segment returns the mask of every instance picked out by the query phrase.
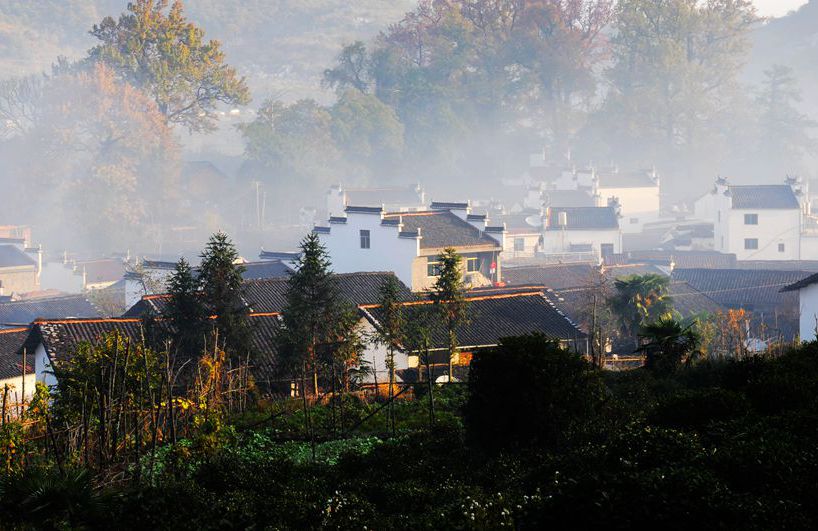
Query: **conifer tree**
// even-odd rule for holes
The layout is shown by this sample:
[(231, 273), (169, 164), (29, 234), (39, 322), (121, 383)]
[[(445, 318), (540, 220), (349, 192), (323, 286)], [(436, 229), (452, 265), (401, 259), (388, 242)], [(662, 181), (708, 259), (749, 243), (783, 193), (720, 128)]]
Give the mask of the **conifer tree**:
[(430, 293), (431, 298), (447, 331), (449, 347), (448, 375), (449, 381), (453, 381), (453, 361), (458, 349), (458, 340), (456, 331), (459, 326), (467, 321), (467, 303), (465, 299), (465, 289), (462, 274), (462, 257), (452, 248), (446, 248), (440, 256), (440, 273)]
[(305, 385), (306, 375), (311, 370), (313, 382), (313, 393), (318, 395), (318, 374), (321, 363), (320, 355), (322, 348), (330, 341), (336, 330), (336, 323), (342, 311), (336, 283), (331, 271), (331, 264), (327, 252), (316, 234), (311, 233), (301, 242), (301, 255), (289, 280), (286, 298), (287, 306), (283, 314), (284, 330), (281, 338), (282, 346), (281, 352), (283, 364), (291, 370), (291, 374), (301, 374), (302, 393), (306, 393)]
[(232, 358), (248, 356), (250, 348), (248, 309), (243, 297), (242, 273), (246, 269), (241, 265), (237, 265), (238, 253), (230, 238), (224, 232), (218, 232), (211, 237), (201, 257), (199, 282), (205, 307), (214, 315), (220, 340)]
[(170, 298), (163, 314), (170, 326), (174, 350), (186, 358), (192, 358), (200, 353), (204, 345), (204, 338), (208, 328), (208, 313), (203, 304), (202, 296), (198, 288), (198, 282), (189, 263), (183, 257), (176, 265), (174, 271), (168, 281), (168, 291)]

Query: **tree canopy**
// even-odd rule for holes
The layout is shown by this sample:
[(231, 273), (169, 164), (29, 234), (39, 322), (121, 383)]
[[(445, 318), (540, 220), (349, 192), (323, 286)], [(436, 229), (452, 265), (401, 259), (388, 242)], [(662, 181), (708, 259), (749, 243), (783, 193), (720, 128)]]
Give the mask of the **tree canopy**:
[(141, 89), (153, 99), (168, 122), (181, 125), (191, 131), (207, 131), (215, 128), (215, 113), (218, 104), (240, 105), (250, 102), (250, 95), (244, 79), (239, 77), (234, 68), (227, 65), (219, 41), (205, 41), (203, 29), (186, 19), (181, 1), (175, 0), (169, 7), (169, 0), (135, 0), (119, 18), (107, 17), (93, 27), (90, 33), (101, 42), (89, 51), (89, 61), (106, 63), (114, 70), (119, 78)]

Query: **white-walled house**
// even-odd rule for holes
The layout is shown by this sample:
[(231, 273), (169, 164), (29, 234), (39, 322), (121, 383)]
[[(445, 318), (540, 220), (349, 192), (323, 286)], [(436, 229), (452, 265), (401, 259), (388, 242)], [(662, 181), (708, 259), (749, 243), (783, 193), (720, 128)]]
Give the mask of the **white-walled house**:
[(29, 352), (28, 340), (30, 330), (29, 326), (0, 330), (0, 395), (8, 390), (7, 405), (14, 405), (22, 403), (24, 399), (29, 400), (34, 393), (36, 381), (33, 367), (34, 352)]
[(599, 258), (622, 252), (622, 233), (619, 226), (619, 216), (615, 205), (604, 207), (574, 207), (548, 208), (544, 217), (542, 252), (547, 255), (555, 255), (584, 253)]
[[(501, 338), (532, 333), (540, 333), (558, 342), (565, 348), (581, 352), (587, 350), (586, 335), (567, 316), (560, 311), (541, 288), (534, 288), (518, 290), (489, 289), (472, 291), (467, 294), (469, 320), (458, 328), (459, 353), (453, 361), (455, 378), (460, 379), (466, 374), (473, 354), (478, 351), (496, 346)], [(441, 326), (433, 326), (431, 331), (429, 355), (430, 370), (434, 379), (444, 377), (448, 370), (449, 349), (447, 331)], [(399, 382), (413, 382), (426, 377), (423, 362), (416, 353), (398, 349), (395, 353), (396, 376)], [(377, 383), (382, 384), (388, 382), (387, 349), (381, 344), (367, 344), (362, 356), (370, 365), (370, 372), (365, 381), (374, 384), (373, 371), (377, 376)], [(373, 334), (380, 326), (382, 311), (377, 304), (359, 307), (362, 316), (361, 325), (363, 333)], [(430, 301), (408, 302), (404, 310), (406, 317), (411, 320), (413, 311)]]
[(367, 207), (347, 206), (344, 216), (331, 216), (328, 226), (314, 228), (328, 252), (335, 272), (344, 273), (363, 271), (393, 271), (397, 277), (414, 291), (422, 291), (432, 287), (439, 273), (439, 256), (445, 248), (452, 247), (463, 257), (465, 282), (472, 286), (489, 285), (501, 281), (501, 266), (500, 259), (505, 236), (505, 228), (501, 226), (489, 226), (487, 216), (472, 214), (469, 203), (432, 203), (431, 209), (417, 212), (385, 212), (381, 207)]
[(611, 198), (616, 198), (621, 206), (620, 213), (622, 217), (621, 226), (622, 231), (626, 233), (636, 233), (641, 232), (645, 224), (657, 220), (660, 214), (660, 179), (655, 169), (629, 172), (620, 172), (615, 168), (608, 171), (597, 172), (594, 194), (597, 200), (597, 206), (606, 206)]
[(785, 287), (782, 291), (786, 292), (797, 291), (799, 298), (799, 336), (802, 341), (812, 341), (816, 340), (816, 331), (818, 328), (818, 274), (814, 274), (804, 279)]
[(730, 185), (726, 179), (719, 178), (710, 193), (696, 201), (695, 210), (697, 217), (710, 216), (714, 224), (714, 249), (719, 252), (735, 254), (738, 260), (799, 260), (814, 258), (809, 256), (802, 256), (801, 249), (802, 217), (804, 207), (792, 184), (772, 185)]
[(394, 212), (403, 212), (425, 210), (428, 206), (425, 192), (420, 185), (370, 188), (347, 188), (339, 184), (333, 186), (327, 191), (326, 204), (326, 211), (328, 216), (339, 216), (343, 215), (347, 206), (370, 207), (380, 207), (387, 211)]

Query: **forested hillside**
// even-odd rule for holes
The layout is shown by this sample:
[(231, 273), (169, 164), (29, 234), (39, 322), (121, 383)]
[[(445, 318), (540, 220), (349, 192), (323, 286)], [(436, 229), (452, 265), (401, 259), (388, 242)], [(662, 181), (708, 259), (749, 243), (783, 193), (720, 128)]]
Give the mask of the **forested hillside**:
[[(188, 0), (184, 5), (189, 17), (205, 30), (207, 37), (221, 40), (228, 56), (247, 79), (255, 94), (275, 94), (288, 99), (320, 95), (320, 75), (325, 66), (331, 63), (340, 45), (359, 39), (367, 39), (397, 20), (416, 3), (412, 0)], [(120, 0), (5, 0), (0, 3), (0, 79), (49, 69), (59, 54), (73, 59), (80, 57), (95, 43), (88, 33), (93, 25), (109, 15), (115, 17), (125, 10), (126, 1)]]

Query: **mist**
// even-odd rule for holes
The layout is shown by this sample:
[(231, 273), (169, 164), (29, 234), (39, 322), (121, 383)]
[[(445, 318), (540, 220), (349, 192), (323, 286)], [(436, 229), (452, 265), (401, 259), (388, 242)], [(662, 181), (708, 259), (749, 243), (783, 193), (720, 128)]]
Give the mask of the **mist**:
[(615, 169), (623, 173), (653, 168), (661, 177), (661, 212), (670, 217), (692, 212), (694, 201), (709, 191), (719, 176), (738, 184), (781, 184), (788, 175), (809, 183), (816, 173), (814, 128), (818, 102), (810, 88), (816, 81), (812, 35), (818, 19), (818, 3), (812, 2), (780, 19), (761, 19), (750, 2), (653, 2), (592, 0), (509, 2), (332, 2), (188, 2), (180, 13), (200, 32), (202, 53), (218, 54), (225, 77), (207, 99), (184, 101), (197, 85), (188, 79), (174, 90), (119, 60), (122, 52), (105, 39), (122, 27), (125, 2), (7, 2), (0, 10), (5, 20), (0, 79), (0, 187), (5, 198), (0, 225), (31, 226), (33, 240), (54, 257), (67, 252), (92, 257), (123, 253), (148, 256), (194, 255), (210, 233), (223, 229), (233, 236), (243, 254), (252, 259), (263, 249), (291, 250), (311, 227), (327, 218), (326, 195), (331, 186), (379, 188), (420, 184), (431, 199), (497, 206), (514, 193), (508, 186), (530, 180), (532, 156), (553, 173), (580, 168)]

